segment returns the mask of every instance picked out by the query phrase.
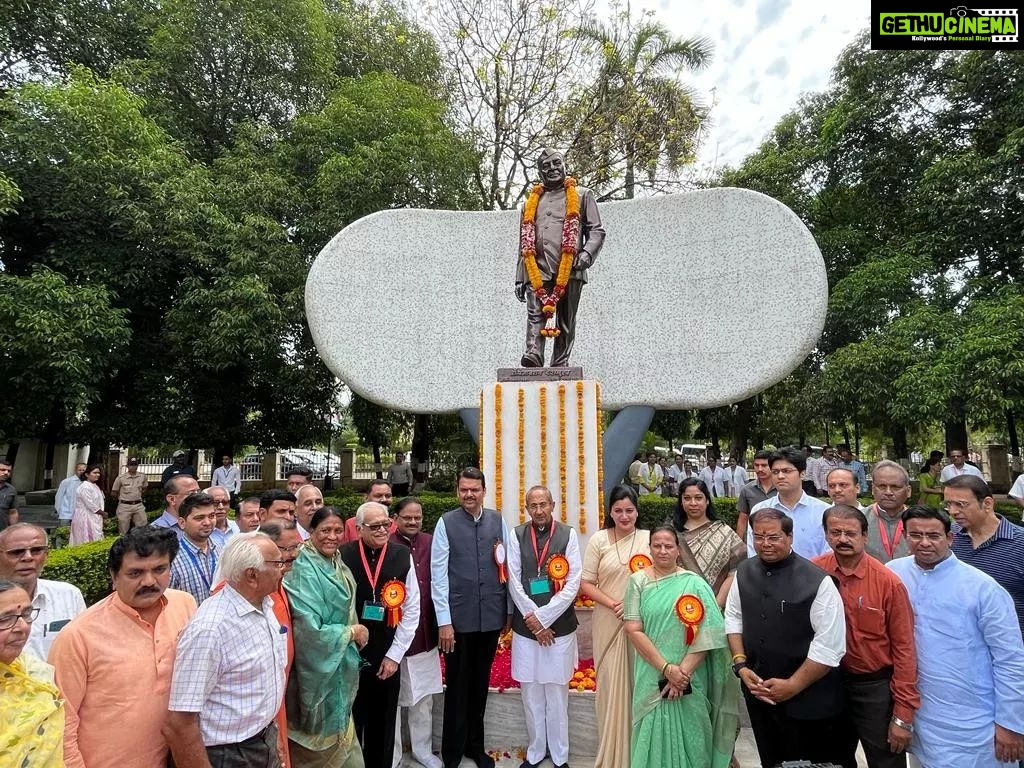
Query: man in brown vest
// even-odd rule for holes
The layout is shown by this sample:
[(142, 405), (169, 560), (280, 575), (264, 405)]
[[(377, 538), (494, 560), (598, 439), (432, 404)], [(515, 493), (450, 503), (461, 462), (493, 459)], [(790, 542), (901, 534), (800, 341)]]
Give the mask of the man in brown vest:
[(516, 527), (509, 539), (509, 590), (514, 604), (512, 652), (512, 675), (521, 685), (529, 742), (523, 768), (535, 768), (543, 761), (548, 751), (556, 768), (568, 766), (568, 684), (578, 660), (574, 603), (581, 583), (582, 565), (576, 531), (570, 526), (553, 520), (554, 503), (550, 491), (545, 486), (533, 486), (524, 497), (531, 520)]

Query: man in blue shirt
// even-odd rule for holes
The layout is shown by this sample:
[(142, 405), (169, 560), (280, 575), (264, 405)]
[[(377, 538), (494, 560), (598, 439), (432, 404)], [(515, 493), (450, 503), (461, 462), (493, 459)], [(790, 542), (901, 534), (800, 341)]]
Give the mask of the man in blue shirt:
[(944, 507), (954, 522), (952, 551), (962, 561), (986, 573), (998, 582), (1010, 595), (1013, 600), (1018, 620), (1024, 636), (1024, 530), (995, 513), (995, 502), (988, 484), (981, 478), (966, 474), (952, 478), (943, 487)]
[(908, 508), (903, 518), (911, 555), (887, 563), (906, 585), (914, 612), (921, 706), (913, 723), (913, 739), (909, 750), (923, 768), (997, 768), (1024, 758), (1024, 650), (1011, 597), (992, 577), (960, 561), (951, 551), (953, 537), (947, 513), (918, 505)]

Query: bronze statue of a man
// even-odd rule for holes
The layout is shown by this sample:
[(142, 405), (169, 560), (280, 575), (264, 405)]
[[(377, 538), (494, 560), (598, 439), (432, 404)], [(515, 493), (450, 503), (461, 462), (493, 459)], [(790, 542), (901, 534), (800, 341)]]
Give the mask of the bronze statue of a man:
[(546, 337), (554, 337), (554, 348), (550, 366), (567, 366), (574, 341), (576, 316), (583, 285), (587, 282), (587, 270), (594, 262), (603, 244), (605, 236), (593, 191), (577, 185), (566, 173), (564, 157), (561, 152), (545, 149), (540, 153), (537, 163), (542, 183), (533, 188), (522, 214), (515, 292), (518, 301), (527, 302), (527, 327), (525, 352), (520, 363), (524, 367), (543, 367)]

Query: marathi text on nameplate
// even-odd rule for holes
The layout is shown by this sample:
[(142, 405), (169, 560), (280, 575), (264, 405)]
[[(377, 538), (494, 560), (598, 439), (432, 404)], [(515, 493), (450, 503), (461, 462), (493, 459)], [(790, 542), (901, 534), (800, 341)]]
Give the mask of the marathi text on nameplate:
[(533, 381), (537, 382), (554, 381), (575, 381), (583, 379), (583, 368), (578, 366), (566, 366), (566, 367), (508, 368), (498, 368), (497, 373), (497, 382), (522, 382)]

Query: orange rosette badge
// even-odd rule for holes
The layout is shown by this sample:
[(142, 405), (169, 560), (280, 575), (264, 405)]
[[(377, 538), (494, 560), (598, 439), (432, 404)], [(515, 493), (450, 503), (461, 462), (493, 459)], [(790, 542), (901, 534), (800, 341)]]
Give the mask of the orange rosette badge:
[(402, 612), (401, 607), (405, 600), (407, 595), (405, 584), (401, 581), (396, 579), (392, 579), (385, 584), (382, 589), (382, 601), (387, 610), (386, 615), (387, 626), (392, 628), (397, 627), (401, 620), (402, 616)]
[(629, 569), (633, 574), (644, 569), (652, 566), (653, 562), (649, 556), (641, 553), (639, 553), (632, 556), (629, 561)]
[(561, 554), (557, 554), (548, 559), (547, 573), (553, 584), (555, 593), (560, 591), (565, 585), (566, 579), (570, 570), (570, 566), (569, 562), (565, 556)]
[(705, 611), (704, 605), (698, 597), (692, 594), (684, 594), (676, 601), (675, 612), (686, 628), (686, 645), (691, 645), (695, 640), (700, 622), (704, 619)]

